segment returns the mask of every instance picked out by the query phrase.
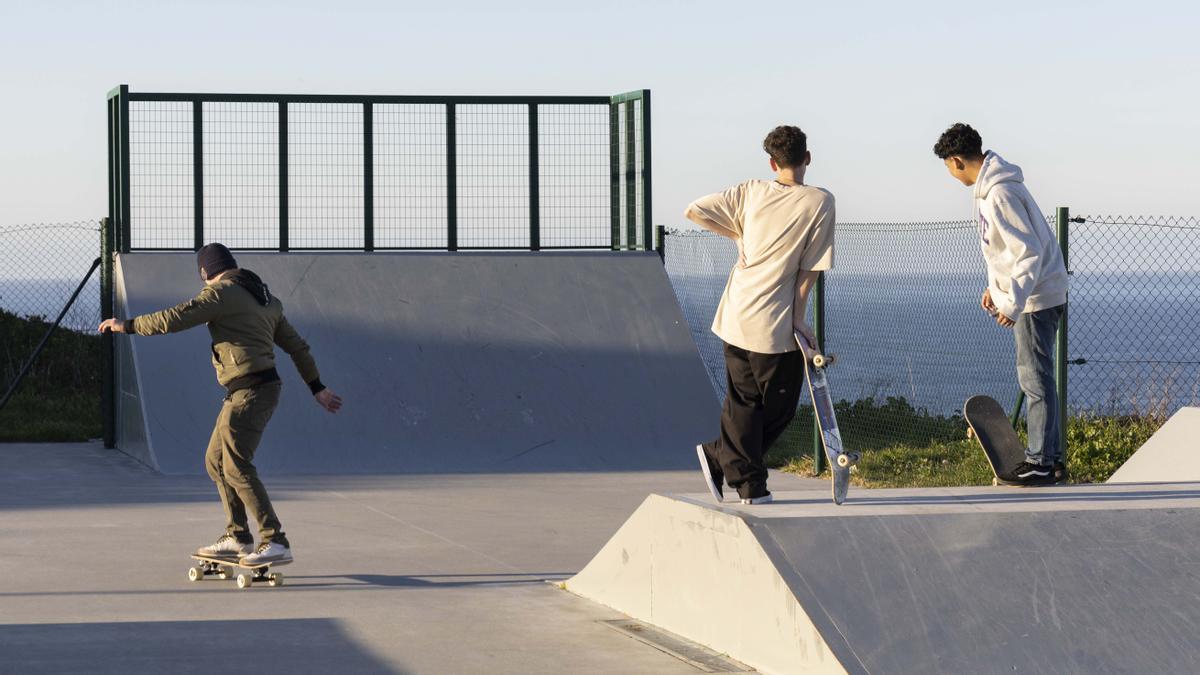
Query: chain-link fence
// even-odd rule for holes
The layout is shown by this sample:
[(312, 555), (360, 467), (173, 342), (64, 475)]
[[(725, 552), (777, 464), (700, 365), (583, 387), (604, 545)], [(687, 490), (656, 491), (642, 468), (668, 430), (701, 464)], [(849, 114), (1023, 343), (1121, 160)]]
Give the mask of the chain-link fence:
[[(959, 438), (964, 430), (959, 414), (964, 399), (977, 393), (993, 396), (1011, 410), (1019, 393), (1011, 331), (999, 327), (978, 305), (987, 281), (975, 224), (969, 221), (925, 223), (839, 223), (837, 231), (835, 268), (825, 275), (825, 344), (840, 360), (829, 374), (843, 432), (858, 450)], [(1162, 418), (1182, 406), (1200, 403), (1200, 241), (1200, 225), (1195, 218), (1132, 218), (1084, 217), (1071, 224), (1069, 261), (1072, 272), (1070, 295), (1068, 405), (1072, 414), (1147, 415)], [(663, 245), (667, 271), (718, 396), (725, 396), (725, 378), (721, 342), (709, 329), (737, 252), (731, 242), (706, 232), (669, 230)], [(810, 415), (805, 402), (779, 454), (792, 455), (812, 449)]]
[(1072, 271), (1069, 322), (1069, 398), (1072, 409), (1113, 415), (1128, 414), (1162, 417), (1185, 405), (1200, 405), (1200, 219), (1193, 217), (1084, 216), (1072, 220), (1069, 243), (1069, 265)]
[[(0, 414), (0, 440), (84, 439), (100, 435), (100, 339), (94, 332), (100, 320), (101, 282), (93, 264), (100, 252), (101, 224), (93, 220), (72, 223), (31, 225), (0, 228), (0, 374), (0, 396), (4, 396), (26, 365), (29, 370)], [(76, 291), (80, 291), (37, 359), (29, 363), (30, 359)]]

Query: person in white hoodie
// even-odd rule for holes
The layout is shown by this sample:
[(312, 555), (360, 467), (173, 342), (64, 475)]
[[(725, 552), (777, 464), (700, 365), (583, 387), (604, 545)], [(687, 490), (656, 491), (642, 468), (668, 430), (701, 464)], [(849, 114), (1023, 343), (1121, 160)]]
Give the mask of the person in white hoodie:
[(987, 269), (988, 284), (979, 304), (1000, 326), (1014, 330), (1018, 382), (1028, 401), (1027, 417), (1028, 443), (1025, 461), (1009, 474), (997, 477), (1004, 483), (1015, 485), (1052, 484), (1066, 480), (1067, 472), (1059, 436), (1060, 424), (1052, 358), (1059, 321), (1065, 309), (1068, 281), (1065, 265), (1057, 239), (1023, 180), (1022, 170), (990, 149), (984, 153), (980, 134), (970, 126), (959, 122), (945, 131), (934, 146), (934, 153), (943, 160), (951, 175), (966, 186), (973, 186), (981, 246)]

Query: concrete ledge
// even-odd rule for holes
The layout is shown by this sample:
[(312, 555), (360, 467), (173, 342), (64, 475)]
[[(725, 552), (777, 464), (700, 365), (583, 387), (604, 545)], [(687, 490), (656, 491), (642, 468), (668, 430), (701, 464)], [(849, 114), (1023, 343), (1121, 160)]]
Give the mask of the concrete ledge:
[(736, 513), (711, 508), (686, 500), (652, 494), (585, 568), (565, 584), (569, 591), (710, 647), (766, 673), (813, 672), (846, 673), (836, 659), (743, 518)]
[(566, 584), (570, 591), (724, 653), (763, 672), (936, 673), (1089, 672), (1200, 672), (1200, 612), (1194, 601), (1195, 570), (1200, 569), (1200, 483), (1077, 485), (1032, 489), (982, 487), (853, 491), (845, 506), (833, 506), (825, 489), (775, 493), (776, 502), (768, 506), (713, 505), (706, 495), (650, 496), (584, 569)]

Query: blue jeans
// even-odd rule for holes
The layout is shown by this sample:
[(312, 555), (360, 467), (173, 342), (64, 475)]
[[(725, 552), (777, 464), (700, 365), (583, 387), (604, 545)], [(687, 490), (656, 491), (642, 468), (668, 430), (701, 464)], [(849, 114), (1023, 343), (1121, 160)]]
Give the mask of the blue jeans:
[(1027, 399), (1027, 413), (1028, 447), (1026, 451), (1027, 461), (1037, 464), (1051, 464), (1062, 459), (1062, 449), (1059, 443), (1060, 424), (1056, 384), (1054, 374), (1054, 351), (1057, 329), (1064, 307), (1059, 306), (1030, 313), (1021, 313), (1013, 328), (1015, 338), (1018, 382)]

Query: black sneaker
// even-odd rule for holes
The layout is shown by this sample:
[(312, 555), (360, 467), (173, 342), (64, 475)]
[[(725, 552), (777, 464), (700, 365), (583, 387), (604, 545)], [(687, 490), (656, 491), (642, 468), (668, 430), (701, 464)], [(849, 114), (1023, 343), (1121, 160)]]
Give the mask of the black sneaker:
[(1006, 474), (997, 476), (998, 482), (1005, 485), (1022, 486), (1044, 485), (1053, 483), (1053, 467), (1049, 465), (1037, 464), (1025, 461)]
[(750, 505), (767, 504), (772, 502), (773, 498), (771, 494), (767, 489), (765, 483), (755, 483), (753, 484), (746, 484), (739, 487), (738, 491), (741, 503), (745, 505)]
[(707, 451), (707, 444), (696, 445), (696, 449), (702, 472), (707, 486), (710, 492), (717, 503), (723, 502), (723, 492), (724, 474), (718, 463), (711, 458)]
[(1056, 461), (1053, 465), (1052, 470), (1053, 482), (1056, 484), (1065, 483), (1069, 478), (1069, 473), (1064, 463), (1060, 461)]

